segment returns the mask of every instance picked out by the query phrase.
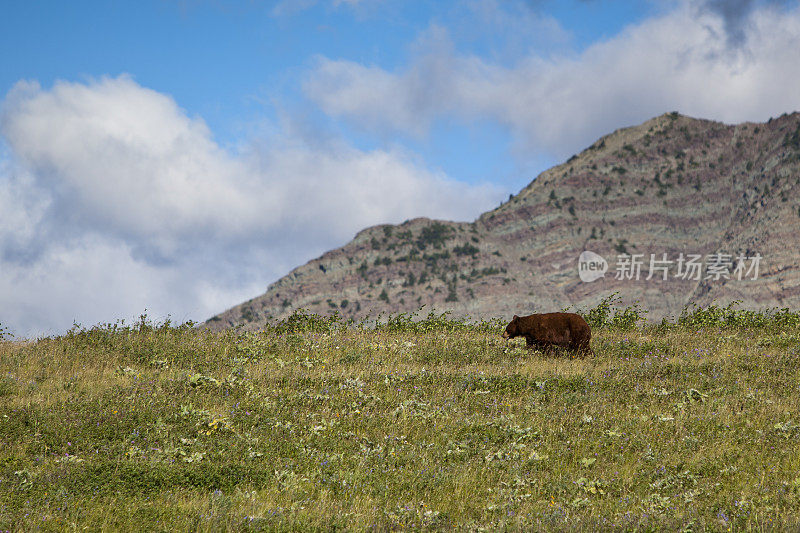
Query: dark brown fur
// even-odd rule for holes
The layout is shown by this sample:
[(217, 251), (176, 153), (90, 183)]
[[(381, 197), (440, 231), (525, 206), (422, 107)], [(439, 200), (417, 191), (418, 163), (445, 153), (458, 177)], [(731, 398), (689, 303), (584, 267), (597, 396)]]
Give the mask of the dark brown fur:
[(594, 355), (590, 347), (591, 329), (582, 317), (573, 313), (559, 313), (534, 314), (522, 317), (515, 315), (503, 334), (506, 339), (522, 336), (526, 339), (527, 346), (545, 351), (552, 346), (559, 346), (573, 351), (581, 355)]

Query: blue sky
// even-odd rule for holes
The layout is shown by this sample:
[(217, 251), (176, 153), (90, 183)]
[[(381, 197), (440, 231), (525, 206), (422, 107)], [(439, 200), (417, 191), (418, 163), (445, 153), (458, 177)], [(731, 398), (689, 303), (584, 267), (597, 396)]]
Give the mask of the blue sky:
[(670, 110), (726, 122), (759, 121), (800, 108), (800, 15), (797, 2), (768, 0), (679, 0), (619, 1), (481, 0), (430, 2), (386, 0), (178, 1), (9, 1), (0, 8), (0, 310), (0, 323), (22, 336), (59, 333), (76, 321), (85, 325), (137, 316), (145, 308), (157, 316), (200, 320), (264, 291), (267, 285), (299, 264), (344, 243), (365, 226), (423, 216), (470, 220), (529, 183), (537, 174), (589, 145), (599, 136)]
[[(512, 65), (533, 47), (547, 54), (575, 54), (600, 39), (606, 39), (658, 9), (656, 4), (639, 1), (600, 2), (588, 1), (521, 3), (510, 13), (521, 12), (530, 17), (552, 18), (564, 34), (553, 43), (551, 35), (509, 37), (493, 28), (482, 28), (481, 8), (464, 3), (432, 2), (343, 2), (337, 6), (324, 2), (257, 2), (249, 0), (235, 2), (150, 0), (139, 2), (8, 2), (0, 26), (0, 47), (5, 51), (0, 78), (0, 94), (5, 94), (21, 79), (36, 80), (47, 88), (57, 80), (79, 81), (129, 73), (141, 85), (172, 96), (189, 115), (201, 116), (221, 144), (236, 145), (259, 120), (275, 121), (283, 106), (302, 108), (308, 106), (299, 87), (318, 56), (348, 60), (392, 70), (407, 62), (416, 37), (433, 24), (449, 28), (456, 47), (461, 51)], [(507, 133), (489, 123), (473, 125), (441, 123), (434, 134), (420, 142), (408, 138), (401, 140), (452, 176), (475, 182), (500, 169), (507, 187), (524, 185), (530, 177), (517, 177), (514, 166), (500, 162), (510, 140)], [(324, 126), (334, 129), (362, 148), (374, 147), (387, 140), (361, 135), (344, 124), (328, 123)], [(468, 145), (490, 146), (486, 157), (474, 157), (466, 164), (458, 154)], [(554, 159), (545, 156), (538, 165), (555, 163)], [(306, 108), (302, 112), (312, 115), (315, 110)]]

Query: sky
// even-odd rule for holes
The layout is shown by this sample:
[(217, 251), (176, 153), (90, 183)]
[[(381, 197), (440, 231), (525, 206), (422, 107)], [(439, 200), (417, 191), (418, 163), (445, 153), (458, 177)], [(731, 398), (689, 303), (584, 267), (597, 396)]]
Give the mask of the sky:
[(409, 0), (232, 0), (49, 1), (5, 0), (0, 7), (0, 327), (21, 339), (60, 334), (72, 327), (133, 320), (144, 312), (157, 320), (200, 321), (265, 291), (270, 283), (329, 249), (344, 245), (364, 227), (422, 217), (471, 221), (530, 183), (539, 173), (591, 145), (599, 136), (670, 111), (726, 122), (762, 121), (800, 108), (800, 7), (795, 0), (476, 0), (428, 2)]

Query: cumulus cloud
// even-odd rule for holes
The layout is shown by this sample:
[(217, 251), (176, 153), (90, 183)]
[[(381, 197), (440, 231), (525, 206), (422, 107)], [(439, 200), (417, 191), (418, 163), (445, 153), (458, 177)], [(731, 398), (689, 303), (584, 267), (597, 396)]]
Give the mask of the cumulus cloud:
[(513, 66), (500, 65), (474, 55), (459, 54), (441, 38), (414, 55), (407, 66), (394, 71), (350, 61), (321, 58), (305, 82), (304, 92), (329, 114), (372, 131), (425, 135), (435, 121), (446, 117), (467, 120), (491, 119), (507, 126), (526, 155), (535, 152), (564, 157), (590, 144), (599, 136), (624, 124), (634, 124), (672, 109), (691, 115), (733, 122), (764, 119), (800, 107), (800, 96), (795, 89), (800, 83), (800, 64), (795, 57), (800, 45), (800, 9), (781, 12), (764, 6), (748, 11), (748, 23), (735, 22), (747, 38), (746, 46), (733, 54), (728, 36), (738, 12), (725, 17), (717, 10), (698, 10), (693, 3), (684, 2), (675, 10), (624, 29), (619, 35), (591, 46), (577, 54), (557, 56), (530, 53)]
[(698, 5), (699, 9), (714, 14), (721, 19), (723, 28), (729, 47), (736, 49), (741, 47), (745, 44), (748, 32), (751, 28), (751, 13), (759, 7), (771, 8), (786, 4), (789, 0), (699, 0)]
[(740, 46), (745, 41), (745, 32), (750, 13), (754, 7), (755, 0), (706, 0), (701, 4), (702, 8), (717, 14), (721, 17), (729, 45), (734, 46)]
[[(216, 145), (202, 120), (188, 118), (171, 98), (140, 86), (125, 76), (89, 84), (59, 82), (47, 92), (35, 83), (21, 82), (7, 95), (0, 127), (19, 165), (37, 179), (37, 184), (54, 195), (49, 214), (60, 223), (53, 228), (82, 232), (103, 228), (102, 233), (145, 244), (155, 253), (167, 256), (181, 251), (182, 244), (193, 245), (199, 234), (225, 240), (250, 231), (264, 220), (260, 207), (252, 199), (260, 185), (243, 162), (229, 155)], [(264, 197), (263, 202), (275, 201), (270, 197)]]
[(10, 91), (1, 107), (0, 128), (6, 147), (0, 156), (0, 306), (4, 311), (2, 322), (24, 335), (64, 330), (75, 320), (87, 324), (134, 316), (146, 308), (160, 316), (171, 314), (178, 319), (201, 319), (263, 291), (267, 283), (323, 251), (346, 242), (364, 226), (422, 216), (471, 219), (500, 200), (500, 190), (487, 186), (468, 186), (431, 171), (400, 150), (361, 151), (334, 139), (315, 146), (285, 132), (234, 153), (220, 147), (201, 118), (187, 116), (174, 100), (123, 76), (84, 83), (57, 82), (50, 90), (23, 81)]

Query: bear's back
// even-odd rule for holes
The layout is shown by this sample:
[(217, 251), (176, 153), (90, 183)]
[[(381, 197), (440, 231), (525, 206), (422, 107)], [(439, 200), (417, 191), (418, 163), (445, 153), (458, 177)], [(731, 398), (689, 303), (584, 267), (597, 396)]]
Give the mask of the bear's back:
[(577, 313), (553, 312), (520, 317), (520, 324), (523, 330), (531, 334), (536, 338), (554, 342), (566, 341), (577, 346), (588, 345), (591, 335), (591, 331), (585, 320)]

